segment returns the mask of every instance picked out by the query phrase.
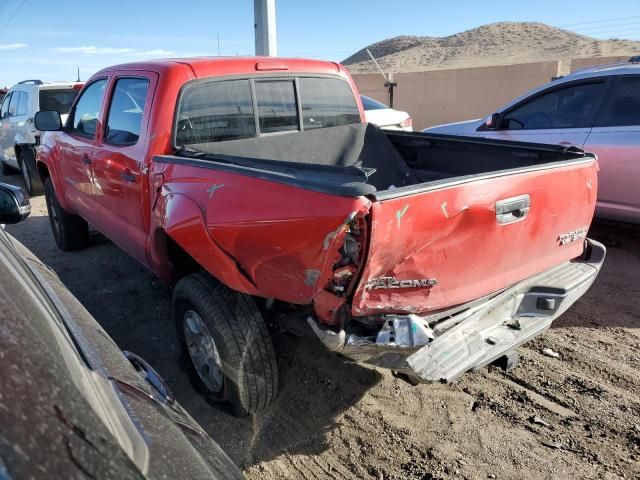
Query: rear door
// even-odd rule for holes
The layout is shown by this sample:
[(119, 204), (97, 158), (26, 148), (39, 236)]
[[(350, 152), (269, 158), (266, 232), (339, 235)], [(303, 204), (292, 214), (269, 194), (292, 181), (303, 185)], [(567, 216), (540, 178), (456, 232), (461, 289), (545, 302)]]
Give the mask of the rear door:
[(421, 313), (432, 312), (465, 303), (500, 290), (531, 276), (579, 256), (583, 250), (583, 240), (592, 218), (596, 199), (597, 174), (595, 161), (590, 156), (585, 160), (536, 167), (515, 173), (489, 175), (468, 181), (454, 181), (447, 186), (429, 187), (407, 194), (400, 189), (383, 192), (370, 210), (370, 244), (366, 262), (352, 302), (352, 311), (355, 316), (383, 313)]
[(596, 115), (604, 97), (609, 78), (605, 77), (556, 85), (534, 95), (508, 109), (504, 112), (500, 129), (477, 132), (479, 136), (509, 140), (555, 144), (574, 145), (582, 148), (588, 136), (595, 120)]
[(152, 99), (158, 77), (156, 73), (146, 72), (127, 72), (126, 76), (115, 77), (111, 84), (104, 124), (92, 164), (94, 179), (98, 187), (92, 192), (93, 200), (100, 208), (106, 221), (103, 226), (103, 232), (118, 245), (143, 264), (147, 264), (145, 245), (147, 235), (143, 215), (143, 211), (150, 211), (150, 207), (145, 205), (148, 200), (148, 184), (143, 173), (145, 153), (147, 141), (147, 128)]
[(640, 222), (640, 191), (637, 186), (640, 176), (640, 75), (626, 75), (616, 78), (599, 116), (584, 146), (585, 151), (597, 153), (599, 160), (598, 215), (613, 219)]

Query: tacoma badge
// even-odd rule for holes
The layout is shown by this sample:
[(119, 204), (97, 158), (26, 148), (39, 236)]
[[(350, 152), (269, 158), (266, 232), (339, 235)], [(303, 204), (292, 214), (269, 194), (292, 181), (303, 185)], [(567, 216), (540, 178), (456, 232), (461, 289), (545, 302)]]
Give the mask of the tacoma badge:
[(378, 278), (370, 279), (366, 284), (366, 290), (379, 289), (411, 288), (430, 288), (438, 284), (437, 279), (411, 279), (399, 280), (394, 277), (380, 277)]

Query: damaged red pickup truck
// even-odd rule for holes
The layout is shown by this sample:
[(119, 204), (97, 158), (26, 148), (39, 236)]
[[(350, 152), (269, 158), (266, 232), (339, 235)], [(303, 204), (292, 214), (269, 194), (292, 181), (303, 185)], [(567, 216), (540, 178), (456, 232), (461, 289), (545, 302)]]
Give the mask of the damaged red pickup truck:
[(515, 360), (515, 348), (543, 331), (590, 287), (605, 257), (605, 247), (586, 238), (596, 202), (597, 159), (576, 148), (427, 134), (385, 132), (363, 122), (362, 107), (352, 79), (340, 65), (322, 61), (256, 58), (166, 60), (115, 66), (96, 73), (77, 98), (64, 127), (57, 112), (38, 112), (36, 128), (47, 131), (37, 157), (56, 243), (65, 251), (88, 245), (88, 222), (167, 282), (175, 283), (174, 306), (178, 331), (208, 397), (230, 401), (242, 413), (258, 413), (274, 399), (277, 389), (277, 363), (263, 316), (275, 300), (309, 309), (309, 324), (326, 346), (347, 356), (405, 374), (418, 381), (453, 381), (466, 371), (497, 361)]

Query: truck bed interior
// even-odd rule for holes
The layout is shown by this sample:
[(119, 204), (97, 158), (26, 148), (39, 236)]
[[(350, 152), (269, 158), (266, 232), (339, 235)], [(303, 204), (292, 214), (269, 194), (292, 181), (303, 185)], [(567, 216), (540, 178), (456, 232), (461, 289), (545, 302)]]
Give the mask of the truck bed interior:
[(525, 168), (557, 162), (564, 162), (586, 158), (584, 152), (576, 147), (538, 144), (446, 135), (384, 131), (371, 124), (352, 124), (303, 132), (276, 134), (248, 139), (223, 142), (192, 144), (181, 152), (182, 156), (252, 168), (280, 170), (284, 168), (290, 173), (300, 169), (303, 177), (313, 176), (314, 169), (325, 183), (346, 181), (338, 172), (348, 173), (353, 180), (355, 170), (363, 173), (359, 181), (374, 187), (377, 193), (401, 189), (406, 192), (411, 186), (433, 183), (443, 183), (458, 177), (472, 177), (494, 172)]

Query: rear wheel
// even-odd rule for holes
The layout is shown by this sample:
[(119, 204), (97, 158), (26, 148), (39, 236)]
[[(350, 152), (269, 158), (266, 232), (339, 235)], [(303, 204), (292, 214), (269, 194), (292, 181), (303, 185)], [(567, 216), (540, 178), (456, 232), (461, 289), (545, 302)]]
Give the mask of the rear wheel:
[(37, 171), (34, 151), (30, 148), (23, 148), (18, 155), (18, 161), (24, 182), (27, 190), (30, 196), (38, 196), (44, 194), (44, 186), (39, 176)]
[(45, 198), (50, 222), (55, 241), (59, 248), (64, 251), (69, 251), (81, 249), (87, 246), (89, 242), (89, 232), (87, 222), (79, 216), (68, 213), (60, 206), (50, 177), (45, 180)]
[(276, 396), (278, 377), (276, 357), (267, 327), (251, 296), (232, 291), (203, 271), (188, 276), (179, 281), (175, 288), (173, 297), (175, 318), (179, 337), (194, 368), (193, 383), (206, 397), (218, 402), (228, 402), (237, 415), (258, 414), (268, 407)]

